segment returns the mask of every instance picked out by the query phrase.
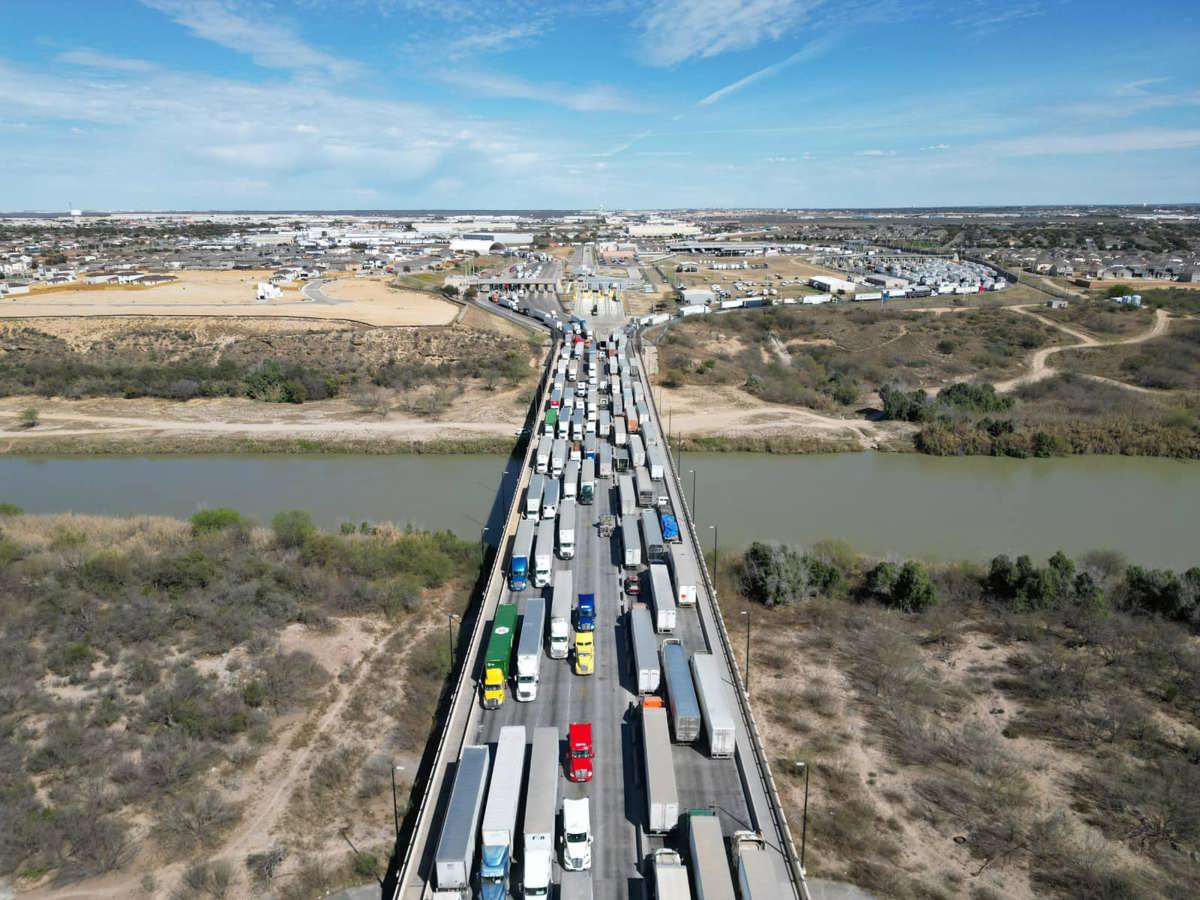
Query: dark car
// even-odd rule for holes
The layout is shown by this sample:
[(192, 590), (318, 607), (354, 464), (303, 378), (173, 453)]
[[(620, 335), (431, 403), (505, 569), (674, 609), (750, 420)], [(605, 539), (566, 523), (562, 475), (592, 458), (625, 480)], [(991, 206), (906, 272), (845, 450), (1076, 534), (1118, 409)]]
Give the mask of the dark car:
[(639, 576), (635, 574), (626, 577), (624, 585), (624, 590), (626, 594), (635, 596), (640, 594), (640, 580)]

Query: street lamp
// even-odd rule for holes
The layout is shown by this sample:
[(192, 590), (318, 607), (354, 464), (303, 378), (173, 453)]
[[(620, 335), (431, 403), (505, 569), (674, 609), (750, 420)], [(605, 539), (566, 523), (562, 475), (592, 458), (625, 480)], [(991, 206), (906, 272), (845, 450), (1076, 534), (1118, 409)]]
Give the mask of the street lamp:
[(806, 847), (807, 815), (809, 791), (809, 767), (804, 761), (797, 761), (795, 764), (797, 768), (803, 770), (804, 776), (804, 793), (802, 823), (802, 837), (800, 865), (802, 876), (805, 872), (805, 855)]
[(716, 525), (710, 525), (709, 528), (714, 531), (713, 542), (714, 564), (713, 574), (714, 592), (716, 587), (716, 583), (718, 579), (719, 573), (718, 540), (718, 530)]
[(393, 802), (395, 831), (398, 839), (400, 828), (400, 819), (398, 809), (398, 804), (396, 782), (396, 771), (405, 771), (405, 766), (402, 766), (393, 764), (391, 771), (391, 775)]
[(689, 469), (689, 471), (692, 476), (692, 496), (691, 513), (693, 521), (696, 519), (696, 491), (697, 475), (695, 469)]
[(506, 515), (509, 510), (508, 485), (508, 478), (510, 474), (509, 469), (506, 468), (502, 474), (502, 488), (504, 500), (504, 509)]
[(461, 617), (453, 613), (447, 612), (448, 626), (448, 643), (450, 666), (451, 671), (453, 671), (455, 662), (454, 642), (453, 637), (453, 623), (456, 619), (461, 623)]
[(740, 612), (741, 616), (745, 617), (746, 627), (746, 645), (745, 649), (746, 671), (745, 681), (746, 693), (749, 694), (750, 684), (751, 663), (750, 648), (751, 626), (751, 620), (750, 611), (745, 609)]

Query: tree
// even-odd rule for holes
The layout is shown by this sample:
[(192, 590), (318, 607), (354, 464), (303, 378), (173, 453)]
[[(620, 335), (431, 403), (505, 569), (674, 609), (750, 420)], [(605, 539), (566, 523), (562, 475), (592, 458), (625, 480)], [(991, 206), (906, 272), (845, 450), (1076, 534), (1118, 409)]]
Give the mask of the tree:
[(880, 388), (879, 393), (883, 409), (883, 418), (891, 420), (917, 422), (922, 421), (926, 416), (928, 404), (927, 398), (923, 391), (918, 390), (908, 393), (890, 384), (885, 384)]
[(36, 427), (40, 424), (40, 415), (38, 409), (30, 407), (23, 410), (20, 414), (20, 427), (28, 429)]
[(910, 560), (904, 563), (899, 572), (892, 593), (892, 605), (907, 612), (920, 612), (932, 606), (936, 601), (936, 593), (928, 574), (918, 562)]
[(280, 512), (273, 517), (272, 526), (276, 541), (281, 546), (287, 548), (294, 548), (302, 546), (316, 531), (315, 526), (309, 514), (303, 510), (294, 509)]

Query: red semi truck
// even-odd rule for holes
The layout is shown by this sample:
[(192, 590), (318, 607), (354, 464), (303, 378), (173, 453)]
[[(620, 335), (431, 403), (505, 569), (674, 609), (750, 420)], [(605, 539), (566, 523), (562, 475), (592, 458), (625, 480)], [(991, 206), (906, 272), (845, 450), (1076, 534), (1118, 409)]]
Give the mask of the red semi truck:
[(568, 733), (568, 776), (571, 781), (576, 782), (590, 781), (593, 776), (593, 762), (594, 752), (592, 742), (592, 727), (590, 723), (570, 723)]

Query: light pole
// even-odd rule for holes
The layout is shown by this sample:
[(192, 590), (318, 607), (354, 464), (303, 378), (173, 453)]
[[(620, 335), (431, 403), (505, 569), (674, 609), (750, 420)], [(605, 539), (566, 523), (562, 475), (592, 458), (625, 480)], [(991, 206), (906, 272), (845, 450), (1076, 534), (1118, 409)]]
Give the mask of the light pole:
[(502, 474), (502, 487), (504, 499), (504, 509), (506, 516), (509, 510), (508, 487), (508, 478), (510, 473), (507, 467)]
[(714, 565), (713, 574), (714, 592), (719, 575), (718, 537), (718, 529), (715, 524), (708, 527), (714, 532), (713, 541)]
[(398, 804), (396, 782), (396, 771), (404, 771), (405, 767), (393, 764), (391, 771), (391, 775), (393, 803), (395, 831), (397, 838), (399, 837), (400, 825), (400, 819), (398, 809)]
[(693, 521), (695, 520), (697, 515), (696, 510), (696, 493), (697, 475), (695, 469), (690, 469), (689, 471), (692, 476), (692, 494), (691, 513)]
[(805, 855), (806, 847), (807, 815), (809, 791), (809, 766), (803, 760), (796, 763), (797, 768), (802, 769), (804, 774), (804, 793), (802, 823), (802, 839), (800, 861), (801, 874), (805, 874)]
[(751, 626), (751, 620), (750, 611), (744, 609), (739, 613), (745, 618), (746, 626), (746, 644), (745, 648), (746, 674), (745, 678), (747, 695), (749, 694), (750, 686), (751, 663), (750, 648)]
[(455, 656), (453, 634), (453, 623), (456, 619), (461, 622), (461, 617), (456, 614), (447, 612), (448, 636), (448, 647), (451, 673), (453, 671), (455, 663)]

